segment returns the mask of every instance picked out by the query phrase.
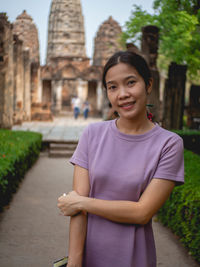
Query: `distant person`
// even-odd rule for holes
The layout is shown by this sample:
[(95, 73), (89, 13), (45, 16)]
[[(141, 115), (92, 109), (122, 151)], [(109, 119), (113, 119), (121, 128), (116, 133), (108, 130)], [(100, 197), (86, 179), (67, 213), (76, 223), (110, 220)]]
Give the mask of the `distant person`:
[(103, 73), (103, 83), (109, 100), (113, 108), (119, 115), (117, 119), (93, 123), (85, 128), (70, 162), (74, 165), (74, 174), (73, 191), (58, 198), (58, 206), (64, 216), (71, 216), (70, 224), (69, 247), (68, 253), (69, 259), (68, 267), (156, 267), (156, 254), (152, 223), (152, 218), (158, 211), (168, 198), (175, 185), (184, 184), (183, 140), (180, 136), (161, 127), (156, 123), (152, 122), (147, 116), (147, 99), (152, 89), (152, 79), (151, 72), (144, 58), (132, 52), (122, 51), (113, 55), (105, 65)]
[(83, 113), (84, 119), (87, 119), (88, 118), (88, 114), (90, 109), (90, 106), (88, 100), (86, 100), (85, 102), (84, 100), (83, 107)]
[(72, 99), (72, 103), (74, 115), (74, 118), (77, 119), (80, 113), (81, 102), (79, 97), (76, 96), (76, 97)]

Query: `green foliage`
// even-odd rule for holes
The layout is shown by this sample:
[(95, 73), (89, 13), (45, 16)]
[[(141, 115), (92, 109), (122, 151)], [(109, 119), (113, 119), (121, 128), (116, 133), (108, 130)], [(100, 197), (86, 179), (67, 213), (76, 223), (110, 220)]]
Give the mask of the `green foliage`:
[(138, 42), (136, 41), (141, 40), (141, 29), (143, 26), (152, 25), (152, 24), (155, 25), (156, 23), (156, 17), (147, 13), (147, 12), (142, 10), (141, 6), (133, 5), (134, 9), (131, 13), (131, 15), (129, 19), (130, 20), (126, 22), (125, 25), (126, 30), (122, 33), (122, 38), (124, 42), (127, 42), (129, 40), (133, 42)]
[(197, 12), (195, 1), (159, 0), (154, 0), (154, 8), (155, 14), (150, 14), (143, 10), (140, 6), (134, 5), (134, 9), (131, 14), (129, 21), (126, 22), (124, 32), (122, 38), (124, 42), (137, 42), (141, 37), (141, 28), (148, 25), (154, 25), (159, 27), (160, 31), (160, 38), (159, 55), (161, 55), (159, 62), (159, 67), (166, 69), (165, 62), (175, 62), (178, 64), (187, 64), (188, 68), (188, 72), (190, 79), (196, 79), (198, 76), (198, 72), (200, 69), (200, 51), (199, 47), (200, 41), (200, 10)]
[(41, 134), (31, 132), (13, 131), (8, 130), (0, 129), (0, 209), (9, 202), (10, 199), (13, 192), (15, 192), (19, 183), (23, 178), (25, 173), (32, 165), (38, 157), (40, 151), (42, 138)]
[(200, 205), (200, 157), (192, 152), (187, 150), (184, 151), (185, 169), (185, 183), (183, 186), (179, 186), (175, 187), (170, 197), (165, 204), (160, 210), (158, 214), (159, 220), (165, 225), (171, 228), (174, 233), (180, 237), (180, 241), (189, 249), (189, 253), (200, 263)]

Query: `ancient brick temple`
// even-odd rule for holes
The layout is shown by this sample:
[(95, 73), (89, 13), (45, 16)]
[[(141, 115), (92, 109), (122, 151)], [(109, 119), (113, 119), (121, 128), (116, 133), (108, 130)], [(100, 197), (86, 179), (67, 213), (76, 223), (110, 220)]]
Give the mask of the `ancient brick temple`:
[(84, 17), (83, 19), (81, 4), (79, 0), (74, 1), (70, 0), (53, 0), (51, 6), (48, 29), (48, 43), (46, 64), (42, 69), (42, 101), (45, 103), (51, 103), (51, 107), (54, 114), (60, 113), (63, 110), (70, 110), (71, 98), (76, 95), (83, 101), (87, 98), (89, 100), (91, 107), (91, 114), (96, 114), (101, 112), (103, 95), (102, 90), (101, 78), (102, 68), (107, 58), (115, 52), (120, 49), (117, 40), (121, 31), (119, 24), (110, 17), (110, 18), (101, 25), (99, 30), (95, 39), (93, 65), (90, 64), (90, 59), (86, 56), (85, 40)]
[(101, 79), (103, 66), (106, 60), (115, 52), (123, 48), (119, 44), (119, 37), (121, 33), (121, 27), (111, 16), (100, 26), (95, 39), (93, 64), (86, 54), (84, 20), (80, 0), (53, 0), (51, 4), (48, 29), (48, 43), (47, 50), (46, 65), (41, 67), (40, 63), (38, 33), (37, 28), (29, 14), (24, 10), (17, 18), (13, 24), (10, 23), (5, 13), (0, 13), (0, 128), (11, 128), (13, 124), (20, 123), (26, 120), (45, 120), (52, 119), (52, 114), (58, 114), (65, 110), (71, 110), (71, 100), (74, 95), (79, 96), (82, 101), (88, 99), (91, 106), (91, 115), (102, 114), (102, 108), (108, 107), (102, 87)]

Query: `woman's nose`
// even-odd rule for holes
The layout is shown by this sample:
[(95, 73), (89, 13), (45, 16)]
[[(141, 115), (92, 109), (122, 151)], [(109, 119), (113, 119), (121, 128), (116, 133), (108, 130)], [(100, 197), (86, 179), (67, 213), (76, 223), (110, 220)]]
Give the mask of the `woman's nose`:
[(123, 86), (122, 85), (119, 89), (119, 93), (118, 97), (121, 99), (128, 97), (129, 97), (129, 91)]

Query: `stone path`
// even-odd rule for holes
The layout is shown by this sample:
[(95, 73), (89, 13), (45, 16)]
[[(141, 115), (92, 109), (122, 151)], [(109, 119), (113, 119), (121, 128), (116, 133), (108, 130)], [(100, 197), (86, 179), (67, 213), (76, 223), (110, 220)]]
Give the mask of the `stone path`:
[[(41, 153), (40, 157), (34, 166), (27, 173), (18, 191), (14, 196), (9, 208), (0, 215), (0, 267), (51, 267), (53, 260), (57, 259), (65, 255), (67, 247), (69, 219), (60, 215), (57, 206), (57, 199), (63, 192), (67, 192), (71, 190), (72, 184), (73, 167), (69, 164), (67, 159), (63, 159), (49, 158), (45, 153)], [(189, 255), (169, 229), (163, 227), (160, 223), (153, 220), (153, 225), (157, 249), (158, 267), (200, 267)], [(62, 133), (64, 128), (70, 124), (64, 120), (59, 120), (51, 129), (56, 133), (56, 125), (60, 126), (58, 132)], [(33, 123), (21, 126), (31, 130), (36, 130), (33, 125), (38, 127), (39, 123)], [(84, 126), (80, 119), (79, 124), (74, 122), (72, 129)], [(39, 130), (46, 128), (41, 123)]]
[(53, 120), (55, 121), (49, 122), (43, 122), (37, 121), (29, 122), (25, 122), (21, 125), (17, 125), (12, 128), (14, 130), (26, 130), (35, 132), (39, 132), (43, 134), (43, 140), (47, 141), (52, 140), (64, 140), (69, 141), (74, 140), (78, 140), (85, 126), (89, 124), (95, 122), (103, 120), (100, 118), (88, 118), (86, 121), (83, 117), (79, 117), (76, 121), (73, 117), (65, 116), (67, 117), (58, 117)]

